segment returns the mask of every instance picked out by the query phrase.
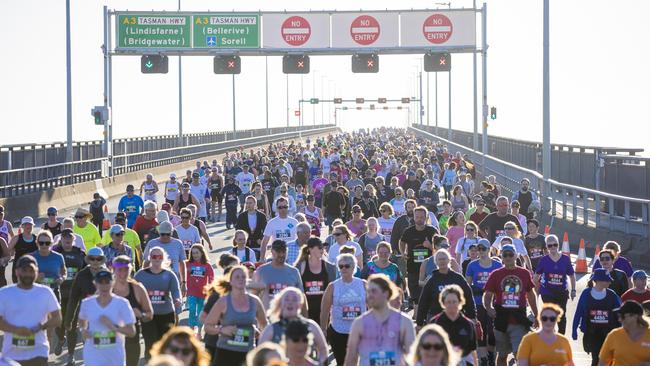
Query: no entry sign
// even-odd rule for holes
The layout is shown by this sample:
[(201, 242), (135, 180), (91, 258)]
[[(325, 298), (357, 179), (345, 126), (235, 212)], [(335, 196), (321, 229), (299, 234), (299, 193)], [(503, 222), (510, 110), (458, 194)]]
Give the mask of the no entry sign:
[(282, 25), (281, 30), (282, 37), (286, 43), (292, 46), (300, 46), (306, 43), (309, 39), (311, 35), (311, 27), (308, 21), (304, 18), (300, 16), (293, 16), (288, 18), (284, 21)]
[(430, 43), (437, 44), (442, 44), (449, 40), (452, 34), (453, 30), (453, 26), (451, 20), (446, 16), (442, 14), (433, 14), (427, 18), (424, 22), (423, 27), (423, 32), (424, 36)]
[(380, 25), (378, 21), (374, 17), (367, 15), (362, 15), (354, 19), (350, 27), (350, 33), (353, 40), (357, 43), (361, 45), (368, 45), (372, 44), (379, 38), (380, 32)]

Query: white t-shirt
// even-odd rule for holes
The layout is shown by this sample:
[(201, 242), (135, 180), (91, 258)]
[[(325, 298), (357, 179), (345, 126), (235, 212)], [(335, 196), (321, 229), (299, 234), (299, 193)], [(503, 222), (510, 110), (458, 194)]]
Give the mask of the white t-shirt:
[(235, 254), (240, 260), (241, 263), (246, 262), (246, 252), (248, 252), (249, 259), (247, 260), (250, 262), (257, 262), (256, 252), (249, 248), (242, 249), (244, 250), (237, 249)]
[(196, 243), (200, 243), (201, 239), (199, 231), (197, 227), (191, 224), (188, 228), (185, 228), (181, 225), (177, 225), (175, 229), (178, 235), (179, 241), (180, 239), (185, 250), (190, 250), (192, 245)]
[[(523, 241), (521, 239), (515, 238), (511, 238), (516, 251), (518, 255), (528, 255), (528, 253)], [(501, 239), (505, 236), (499, 236), (501, 237), (497, 237), (495, 241), (492, 245), (492, 247), (498, 249), (500, 252), (501, 248)]]
[[(79, 248), (83, 251), (84, 251), (85, 253), (86, 249), (83, 237), (75, 233), (73, 233), (74, 238), (73, 245), (74, 247), (78, 247)], [(53, 245), (55, 245), (59, 243), (61, 238), (61, 234), (57, 234), (53, 239)]]
[(288, 242), (296, 240), (296, 228), (299, 222), (294, 218), (289, 216), (285, 218), (281, 218), (279, 217), (275, 217), (268, 221), (264, 231), (264, 236), (269, 236), (270, 238), (268, 244), (270, 245), (273, 241), (278, 239), (283, 240), (288, 243)]
[(467, 238), (463, 236), (459, 239), (458, 240), (456, 246), (456, 253), (454, 254), (460, 254), (461, 256), (461, 263), (467, 258), (468, 252), (469, 247), (473, 244), (477, 244), (479, 239), (480, 238)]
[[(0, 289), (0, 316), (14, 326), (32, 328), (47, 321), (48, 314), (61, 308), (54, 294), (50, 288), (39, 284), (34, 284), (30, 290), (22, 289), (15, 285), (11, 285)], [(44, 331), (40, 331), (32, 336), (20, 337), (7, 332), (4, 333), (2, 352), (4, 356), (17, 361), (27, 360), (39, 357), (48, 357), (49, 351), (49, 344)]]
[(387, 242), (390, 242), (392, 230), (396, 219), (395, 217), (390, 217), (386, 219), (382, 217), (377, 218), (379, 225), (379, 233), (382, 234)]
[(252, 173), (248, 172), (250, 173), (239, 172), (235, 178), (243, 194), (246, 194), (250, 192), (251, 186), (254, 181), (255, 181), (255, 177)]
[(112, 295), (112, 299), (106, 307), (101, 307), (97, 300), (98, 295), (93, 296), (82, 300), (79, 312), (79, 319), (88, 321), (88, 330), (93, 336), (93, 338), (85, 340), (83, 351), (83, 357), (89, 365), (90, 359), (94, 365), (126, 365), (126, 356), (124, 347), (125, 337), (122, 333), (116, 332), (111, 332), (99, 320), (101, 316), (105, 316), (109, 318), (113, 324), (120, 326), (135, 324), (135, 316), (131, 307), (128, 301), (120, 296)]
[(329, 157), (322, 157), (321, 160), (321, 167), (324, 175), (330, 174), (329, 173), (331, 169), (331, 161)]
[[(337, 262), (337, 257), (339, 256), (340, 252), (341, 245), (335, 242), (330, 246), (328, 253), (328, 258), (330, 262), (336, 264)], [(357, 242), (349, 241), (343, 245), (347, 246), (351, 246), (355, 248), (354, 256), (356, 257), (360, 256), (363, 252), (363, 250)], [(363, 263), (357, 263), (358, 267), (362, 267)]]

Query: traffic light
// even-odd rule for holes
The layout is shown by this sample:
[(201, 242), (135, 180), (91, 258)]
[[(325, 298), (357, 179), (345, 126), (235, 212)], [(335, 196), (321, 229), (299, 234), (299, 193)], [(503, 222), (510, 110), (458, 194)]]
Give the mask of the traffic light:
[(335, 103), (333, 104), (342, 104), (342, 98), (334, 98), (333, 102)]
[(168, 71), (168, 57), (165, 55), (142, 55), (141, 58), (141, 73), (146, 74), (150, 74), (161, 73), (166, 74)]
[(241, 70), (241, 58), (237, 55), (218, 55), (214, 57), (214, 74), (240, 74)]
[(491, 107), (490, 113), (490, 117), (492, 120), (496, 120), (497, 116), (497, 111), (496, 107)]
[(319, 104), (319, 98), (311, 98), (310, 100), (310, 104)]
[(283, 73), (288, 74), (308, 74), (310, 70), (309, 56), (305, 55), (283, 55)]
[(385, 98), (378, 98), (378, 103), (383, 104), (387, 102), (387, 99)]
[(105, 106), (95, 106), (95, 107), (91, 109), (91, 115), (93, 116), (95, 125), (104, 125), (104, 124), (108, 119), (108, 108)]
[(378, 55), (374, 54), (356, 54), (352, 56), (352, 73), (377, 73), (379, 70), (379, 60)]
[(401, 103), (405, 104), (409, 104), (411, 100), (409, 97), (404, 97), (406, 98), (401, 98)]
[(375, 105), (373, 104), (370, 105), (370, 110), (375, 110)]
[(451, 54), (447, 53), (428, 53), (424, 55), (424, 70), (427, 72), (446, 72), (450, 71), (451, 67)]
[(363, 98), (356, 98), (355, 101), (357, 104), (363, 104), (365, 101), (365, 99)]

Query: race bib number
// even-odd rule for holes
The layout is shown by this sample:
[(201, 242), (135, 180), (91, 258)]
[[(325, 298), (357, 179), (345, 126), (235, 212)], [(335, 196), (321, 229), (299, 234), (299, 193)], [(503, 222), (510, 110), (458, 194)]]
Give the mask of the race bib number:
[(164, 304), (165, 302), (165, 298), (166, 292), (164, 291), (154, 290), (152, 291), (148, 291), (149, 296), (152, 304)]
[(251, 339), (251, 330), (244, 328), (238, 328), (231, 337), (226, 343), (231, 346), (245, 347), (249, 346), (249, 343)]
[(220, 189), (220, 184), (211, 184), (210, 187), (212, 190), (219, 189)]
[(130, 213), (132, 213), (136, 212), (136, 206), (130, 205), (128, 206), (126, 206), (126, 211)]
[(96, 348), (106, 348), (114, 346), (116, 343), (116, 333), (113, 331), (106, 332), (93, 332), (93, 343)]
[(519, 308), (519, 296), (515, 294), (507, 293), (503, 293), (502, 297), (502, 301), (501, 303), (503, 308), (511, 308), (509, 309), (515, 308)]
[(605, 324), (605, 325), (609, 323), (609, 312), (605, 310), (591, 310), (589, 316), (590, 320), (592, 324)]
[(379, 352), (370, 352), (369, 356), (370, 366), (397, 366), (397, 361), (395, 352), (390, 351), (390, 352), (381, 351)]
[(269, 284), (268, 287), (268, 292), (270, 296), (274, 296), (275, 295), (288, 286), (285, 284), (279, 283), (275, 283), (273, 284)]
[(76, 275), (78, 271), (78, 268), (74, 267), (67, 267), (66, 270), (66, 280), (73, 280)]
[(194, 266), (192, 267), (191, 268), (191, 276), (198, 277), (204, 277), (205, 275), (205, 268), (203, 267), (198, 266)]
[(422, 263), (427, 258), (429, 254), (429, 250), (426, 248), (416, 248), (418, 249), (413, 249), (412, 254), (414, 264), (415, 263)]
[(194, 243), (190, 240), (183, 240), (182, 243), (185, 250), (190, 250), (193, 244)]
[(556, 286), (562, 286), (564, 282), (563, 279), (563, 275), (553, 273), (549, 273), (548, 275), (547, 273), (547, 282), (549, 285)]
[(361, 315), (361, 308), (358, 306), (343, 306), (342, 309), (342, 319), (351, 321), (355, 319)]
[(542, 257), (544, 254), (542, 249), (538, 247), (534, 247), (529, 250), (530, 258), (532, 258), (533, 259)]
[(281, 230), (276, 230), (275, 238), (280, 240), (287, 239), (291, 237), (291, 231), (288, 229), (285, 229)]
[(51, 287), (55, 285), (56, 281), (56, 279), (51, 277), (44, 277), (42, 281), (42, 284)]
[(368, 250), (368, 258), (372, 258), (376, 255), (376, 251), (374, 250)]
[(305, 284), (306, 294), (309, 295), (321, 295), (324, 293), (323, 289), (324, 285), (323, 281), (306, 281)]
[(13, 334), (12, 337), (12, 347), (21, 350), (30, 350), (34, 348), (35, 344), (35, 335), (33, 334), (29, 336), (21, 336)]

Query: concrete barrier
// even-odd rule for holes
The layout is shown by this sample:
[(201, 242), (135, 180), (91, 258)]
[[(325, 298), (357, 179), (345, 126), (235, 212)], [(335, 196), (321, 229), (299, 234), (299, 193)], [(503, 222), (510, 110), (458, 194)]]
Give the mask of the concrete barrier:
[[(88, 207), (94, 193), (98, 192), (106, 199), (124, 194), (126, 185), (133, 184), (136, 188), (136, 193), (146, 173), (154, 174), (154, 179), (161, 183), (167, 180), (170, 173), (174, 172), (180, 177), (184, 177), (186, 169), (194, 167), (194, 161), (190, 161), (130, 172), (116, 176), (57, 188), (16, 197), (0, 198), (0, 204), (5, 207), (7, 220), (14, 221), (28, 215), (35, 217), (43, 216), (49, 206), (56, 206), (60, 211), (80, 207)], [(226, 147), (215, 149), (212, 153), (200, 158), (204, 160), (222, 159), (226, 151), (242, 148), (251, 148), (285, 140), (293, 140), (308, 136), (324, 136), (337, 129), (333, 129), (324, 133), (320, 131), (302, 131), (285, 134), (270, 136), (262, 142), (257, 139), (251, 142), (245, 142), (249, 139), (242, 139), (243, 143), (235, 147), (230, 146), (232, 141), (229, 141)]]

